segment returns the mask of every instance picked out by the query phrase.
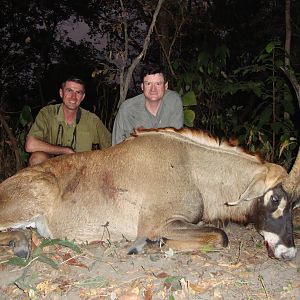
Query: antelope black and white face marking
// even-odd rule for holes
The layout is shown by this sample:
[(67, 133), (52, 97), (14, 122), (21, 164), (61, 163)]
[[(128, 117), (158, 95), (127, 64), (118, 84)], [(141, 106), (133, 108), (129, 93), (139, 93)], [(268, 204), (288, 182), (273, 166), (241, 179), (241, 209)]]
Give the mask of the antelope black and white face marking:
[(288, 196), (280, 184), (274, 188), (268, 191), (258, 203), (257, 217), (256, 224), (258, 230), (262, 235), (264, 237), (266, 246), (268, 250), (269, 256), (278, 258), (289, 259), (293, 259), (296, 255), (297, 250), (296, 250), (293, 238), (292, 217), (292, 211), (291, 202), (288, 198)]
[(264, 203), (265, 207), (268, 207), (268, 205), (272, 205), (276, 207), (277, 204), (277, 208), (272, 214), (273, 219), (277, 219), (283, 216), (285, 208), (286, 208), (287, 204), (287, 200), (286, 195), (280, 195), (275, 193), (274, 190), (269, 190), (264, 196)]

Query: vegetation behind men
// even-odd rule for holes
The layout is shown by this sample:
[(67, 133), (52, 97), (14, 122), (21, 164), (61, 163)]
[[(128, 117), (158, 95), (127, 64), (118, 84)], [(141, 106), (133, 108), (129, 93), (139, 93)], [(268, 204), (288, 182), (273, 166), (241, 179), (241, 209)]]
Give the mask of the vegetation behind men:
[(29, 165), (36, 165), (53, 156), (78, 152), (87, 151), (94, 149), (105, 148), (110, 146), (111, 137), (110, 133), (98, 117), (94, 114), (80, 107), (81, 103), (85, 97), (85, 84), (81, 79), (75, 78), (70, 78), (62, 83), (59, 93), (63, 103), (54, 105), (48, 105), (41, 109), (36, 118), (36, 119), (29, 132), (26, 141), (25, 148), (27, 152), (32, 153), (29, 160)]
[(141, 88), (144, 94), (140, 94), (123, 102), (121, 105), (114, 122), (112, 137), (112, 144), (114, 145), (120, 143), (126, 138), (137, 128), (155, 128), (172, 127), (179, 129), (183, 127), (183, 108), (182, 101), (178, 93), (174, 91), (168, 90), (168, 81), (165, 72), (161, 66), (153, 65), (148, 65), (143, 69), (141, 77)]

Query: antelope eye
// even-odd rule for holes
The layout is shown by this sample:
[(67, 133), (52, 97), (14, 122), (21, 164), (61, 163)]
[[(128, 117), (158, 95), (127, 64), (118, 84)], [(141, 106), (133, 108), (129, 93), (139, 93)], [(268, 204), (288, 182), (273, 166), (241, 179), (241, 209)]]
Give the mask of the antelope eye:
[(279, 200), (278, 196), (274, 195), (271, 195), (270, 198), (271, 201), (277, 203), (279, 202)]

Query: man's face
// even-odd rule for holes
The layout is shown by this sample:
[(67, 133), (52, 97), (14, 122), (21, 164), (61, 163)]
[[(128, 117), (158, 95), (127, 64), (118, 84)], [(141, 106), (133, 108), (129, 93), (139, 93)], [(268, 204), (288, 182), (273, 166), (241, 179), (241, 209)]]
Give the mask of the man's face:
[(67, 81), (64, 87), (59, 90), (59, 93), (66, 108), (70, 110), (77, 110), (77, 109), (81, 103), (84, 98), (85, 94), (84, 86), (78, 83), (71, 81)]
[(148, 101), (160, 101), (163, 97), (167, 88), (168, 88), (168, 82), (165, 82), (163, 74), (159, 73), (155, 73), (157, 74), (147, 75), (144, 78), (143, 84), (142, 82), (141, 87), (144, 93), (147, 102)]

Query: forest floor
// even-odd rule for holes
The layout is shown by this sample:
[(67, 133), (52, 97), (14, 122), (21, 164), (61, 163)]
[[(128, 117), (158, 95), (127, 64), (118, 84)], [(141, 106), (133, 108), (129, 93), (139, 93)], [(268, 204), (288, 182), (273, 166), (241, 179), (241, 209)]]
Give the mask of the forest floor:
[[(20, 262), (11, 258), (11, 249), (3, 247), (0, 251), (0, 299), (29, 299), (33, 300), (42, 299), (58, 300), (63, 299), (83, 299), (136, 300), (143, 299), (147, 300), (212, 299), (300, 299), (300, 209), (296, 209), (297, 213), (294, 219), (295, 231), (295, 242), (298, 249), (297, 257), (290, 261), (283, 261), (269, 258), (262, 239), (252, 226), (245, 227), (230, 223), (225, 229), (230, 241), (229, 247), (217, 251), (206, 247), (193, 252), (185, 253), (157, 247), (147, 248), (142, 254), (129, 256), (126, 254), (129, 246), (128, 240), (117, 243), (95, 243), (87, 245), (79, 245), (81, 252), (77, 253), (74, 248), (57, 244), (50, 244), (35, 252), (35, 257), (30, 259), (25, 266), (20, 266)], [(38, 244), (39, 238), (33, 231), (33, 243)]]

